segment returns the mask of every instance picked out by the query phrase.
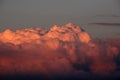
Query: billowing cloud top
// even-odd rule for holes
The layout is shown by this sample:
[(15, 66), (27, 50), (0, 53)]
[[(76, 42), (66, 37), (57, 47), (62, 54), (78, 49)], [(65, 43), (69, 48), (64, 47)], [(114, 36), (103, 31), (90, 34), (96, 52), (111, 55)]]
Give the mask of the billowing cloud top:
[(29, 28), (21, 30), (11, 31), (13, 30), (8, 29), (1, 33), (0, 34), (0, 41), (4, 43), (11, 43), (15, 45), (17, 45), (25, 43), (29, 43), (42, 44), (43, 42), (43, 41), (47, 43), (49, 42), (49, 44), (54, 44), (51, 46), (55, 47), (56, 46), (53, 46), (55, 44), (54, 41), (65, 42), (77, 42), (88, 43), (90, 40), (91, 39), (89, 34), (82, 29), (78, 26), (73, 25), (72, 23), (69, 23), (63, 26), (59, 26), (55, 25), (48, 31), (38, 27), (39, 28), (33, 28), (35, 29)]
[[(33, 28), (35, 29), (30, 28), (19, 30), (13, 31), (9, 29), (5, 30), (5, 31), (0, 33), (0, 76), (7, 75), (13, 75), (13, 76), (17, 75), (22, 75), (23, 78), (26, 76), (28, 77), (28, 75), (32, 76), (37, 74), (39, 77), (50, 78), (49, 80), (51, 80), (51, 78), (53, 78), (52, 80), (80, 80), (81, 78), (85, 80), (88, 79), (86, 80), (93, 78), (92, 80), (96, 79), (96, 77), (101, 78), (108, 77), (118, 78), (120, 75), (119, 73), (120, 69), (120, 39), (109, 39), (105, 41), (97, 39), (91, 39), (89, 34), (82, 29), (78, 26), (76, 26), (71, 23), (70, 23), (63, 26), (59, 26), (55, 25), (51, 28), (49, 30), (45, 30), (41, 28)], [(13, 79), (6, 79), (9, 80), (20, 80), (15, 78)], [(32, 78), (35, 80), (36, 76)], [(63, 79), (58, 79), (58, 78), (62, 78)], [(23, 80), (28, 80), (26, 79), (22, 79)], [(41, 79), (44, 80), (48, 80), (46, 79)], [(110, 80), (108, 79), (103, 79), (106, 80)], [(21, 77), (22, 76), (18, 76), (20, 77), (21, 80)], [(115, 80), (117, 79), (112, 79)]]

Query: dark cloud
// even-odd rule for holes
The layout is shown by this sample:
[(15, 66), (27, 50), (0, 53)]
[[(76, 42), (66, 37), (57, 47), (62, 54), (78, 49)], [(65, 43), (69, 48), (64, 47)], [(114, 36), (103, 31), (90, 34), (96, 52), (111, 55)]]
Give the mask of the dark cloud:
[[(42, 47), (44, 46), (39, 46), (35, 44), (23, 44), (15, 46), (16, 45), (9, 44), (5, 44), (1, 43), (0, 46), (0, 70), (1, 68), (0, 74), (2, 75), (11, 74), (15, 75), (17, 72), (17, 74), (26, 75), (35, 75), (47, 76), (44, 78), (61, 78), (72, 78), (76, 79), (83, 78), (83, 79), (90, 78), (95, 75), (102, 76), (111, 77), (109, 76), (115, 77), (114, 74), (120, 75), (116, 73), (119, 71), (120, 59), (119, 61), (120, 55), (120, 48), (119, 43), (120, 45), (120, 39), (111, 39), (104, 41), (97, 39), (96, 40), (92, 40), (91, 43), (87, 44), (80, 43), (79, 45), (75, 46), (74, 45), (70, 46), (70, 45), (74, 43), (64, 43), (65, 46), (66, 44), (66, 48), (59, 47), (57, 50), (53, 50), (48, 48)], [(94, 77), (92, 78), (96, 78), (98, 77)], [(89, 77), (84, 77), (87, 76)]]

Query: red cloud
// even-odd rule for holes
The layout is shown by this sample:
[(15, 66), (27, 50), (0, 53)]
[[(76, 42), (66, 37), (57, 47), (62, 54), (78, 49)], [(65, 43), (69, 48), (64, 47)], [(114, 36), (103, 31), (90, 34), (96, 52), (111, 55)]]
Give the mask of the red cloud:
[(113, 39), (104, 41), (100, 40), (91, 39), (89, 34), (81, 29), (80, 27), (72, 25), (70, 22), (69, 24), (62, 26), (61, 27), (57, 26), (52, 27), (49, 31), (44, 30), (40, 28), (31, 29), (26, 29), (13, 31), (11, 30), (7, 30), (1, 33), (0, 34), (0, 42), (1, 40), (0, 47), (0, 74), (3, 75), (13, 75), (17, 74), (30, 75), (35, 75), (46, 76), (49, 78), (58, 77), (71, 78), (77, 79), (81, 78), (86, 79), (86, 77), (83, 77), (89, 75), (93, 76), (94, 74), (99, 75), (109, 76), (118, 69), (120, 64), (119, 65), (120, 59), (119, 61), (120, 55), (120, 46), (117, 44), (120, 44), (120, 39), (116, 40)]

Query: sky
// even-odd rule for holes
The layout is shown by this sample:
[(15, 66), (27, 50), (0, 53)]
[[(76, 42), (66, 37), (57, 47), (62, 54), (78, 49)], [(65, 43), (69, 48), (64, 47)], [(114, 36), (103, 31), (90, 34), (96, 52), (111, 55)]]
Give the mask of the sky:
[(77, 25), (85, 26), (89, 26), (86, 24), (100, 22), (106, 22), (104, 23), (110, 22), (119, 23), (120, 19), (120, 1), (118, 0), (0, 0), (0, 29), (2, 30), (8, 28), (17, 29), (21, 28), (30, 27), (41, 26), (46, 28), (50, 27), (55, 24), (61, 25), (71, 22)]

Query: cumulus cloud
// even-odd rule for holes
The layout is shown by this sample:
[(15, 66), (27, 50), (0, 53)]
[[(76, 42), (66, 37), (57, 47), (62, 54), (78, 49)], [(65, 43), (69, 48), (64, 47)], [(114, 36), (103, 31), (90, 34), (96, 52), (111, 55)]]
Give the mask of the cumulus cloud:
[[(12, 77), (23, 75), (22, 77), (24, 78), (28, 78), (28, 74), (29, 75), (35, 76), (31, 78), (36, 78), (36, 75), (40, 78), (47, 79), (76, 79), (89, 79), (104, 78), (108, 78), (112, 76), (113, 78), (117, 78), (116, 75), (118, 75), (120, 58), (120, 48), (119, 43), (120, 45), (120, 39), (106, 39), (105, 41), (97, 39), (91, 39), (89, 34), (82, 29), (78, 26), (74, 25), (70, 23), (63, 26), (59, 26), (55, 25), (49, 30), (48, 31), (40, 28), (31, 29), (26, 29), (13, 31), (8, 29), (3, 32), (0, 33), (0, 75), (15, 75)], [(24, 76), (27, 75), (27, 77)]]

